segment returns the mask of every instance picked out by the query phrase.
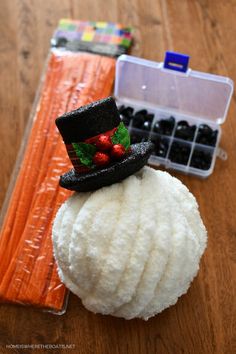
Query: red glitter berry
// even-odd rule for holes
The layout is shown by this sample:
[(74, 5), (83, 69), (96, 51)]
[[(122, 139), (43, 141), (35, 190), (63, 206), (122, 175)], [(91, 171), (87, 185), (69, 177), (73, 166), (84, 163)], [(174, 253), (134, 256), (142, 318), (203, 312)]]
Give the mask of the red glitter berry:
[(98, 139), (96, 143), (97, 148), (102, 151), (106, 151), (111, 149), (112, 147), (112, 142), (110, 137), (105, 135), (100, 135), (98, 138)]
[(98, 166), (102, 166), (107, 165), (110, 161), (110, 157), (106, 153), (100, 152), (96, 152), (93, 158), (93, 163)]
[(125, 147), (121, 144), (117, 144), (113, 145), (111, 152), (111, 156), (116, 159), (119, 159), (123, 157), (125, 153)]

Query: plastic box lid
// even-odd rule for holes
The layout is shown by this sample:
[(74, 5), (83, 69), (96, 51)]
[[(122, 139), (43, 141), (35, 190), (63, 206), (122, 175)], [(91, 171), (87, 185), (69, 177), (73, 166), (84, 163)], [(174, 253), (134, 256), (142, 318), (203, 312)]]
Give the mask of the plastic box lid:
[(128, 55), (122, 55), (117, 59), (116, 70), (115, 90), (114, 93), (117, 98), (128, 101), (135, 101), (145, 106), (158, 107), (163, 110), (170, 110), (174, 112), (221, 124), (225, 121), (230, 101), (233, 91), (233, 81), (226, 77), (200, 72), (189, 69), (185, 72), (181, 72), (177, 64), (175, 69), (166, 69), (163, 63), (156, 62)]

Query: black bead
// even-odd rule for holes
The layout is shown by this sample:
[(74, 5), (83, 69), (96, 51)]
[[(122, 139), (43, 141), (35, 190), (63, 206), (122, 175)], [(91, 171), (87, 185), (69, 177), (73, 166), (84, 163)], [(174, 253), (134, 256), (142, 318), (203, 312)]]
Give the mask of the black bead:
[(211, 127), (210, 127), (206, 124), (200, 124), (199, 127), (197, 136), (196, 141), (198, 143), (206, 145), (215, 146), (217, 139), (218, 134), (218, 130), (213, 131)]
[(177, 137), (177, 138), (189, 141), (192, 141), (194, 137), (196, 129), (196, 125), (190, 126), (189, 125), (187, 121), (183, 120), (178, 122), (175, 133), (175, 137)]
[(140, 110), (135, 113), (133, 119), (133, 126), (137, 128), (141, 129), (143, 125), (146, 120), (147, 110), (145, 109), (141, 110)]
[(210, 151), (206, 151), (196, 148), (195, 149), (192, 156), (190, 166), (198, 169), (207, 170), (210, 168), (212, 160), (212, 154)]
[(173, 131), (175, 122), (173, 121), (173, 117), (167, 119), (166, 120), (162, 120), (161, 123), (163, 131), (164, 134), (167, 135), (171, 135)]
[(130, 118), (132, 117), (134, 110), (133, 108), (129, 106), (125, 107), (126, 106), (122, 105), (119, 110), (120, 114), (124, 115), (125, 117)]
[(188, 145), (177, 142), (174, 141), (171, 147), (169, 156), (170, 160), (179, 164), (187, 165), (191, 150), (190, 146)]
[(158, 121), (156, 122), (155, 123), (153, 129), (154, 132), (159, 134), (163, 134), (162, 126), (161, 125), (159, 121)]
[(125, 108), (125, 107), (126, 106), (122, 105), (118, 107), (119, 112), (122, 113)]
[(130, 122), (130, 118), (127, 117), (122, 114), (120, 114), (120, 117), (123, 123), (127, 126), (128, 126)]
[(146, 131), (150, 131), (151, 127), (151, 122), (149, 121), (145, 121), (143, 124), (142, 129)]
[(206, 135), (208, 136), (212, 133), (212, 129), (206, 124), (202, 124), (200, 125), (199, 126), (199, 131), (202, 135)]
[(165, 158), (166, 157), (169, 145), (169, 144), (166, 140), (162, 139), (160, 139), (160, 141), (156, 144), (156, 148), (155, 151), (157, 156)]
[(196, 142), (201, 144), (208, 145), (210, 144), (209, 139), (209, 138), (204, 136), (198, 135), (197, 140), (196, 138)]
[(216, 144), (218, 133), (218, 131), (216, 130), (212, 132), (211, 137), (211, 146), (215, 146)]
[(169, 119), (168, 117), (168, 121), (173, 125), (174, 128), (175, 123), (175, 119), (172, 115)]
[(141, 129), (145, 121), (145, 117), (142, 115), (135, 115), (133, 118), (133, 126), (137, 128)]
[(151, 124), (152, 123), (154, 116), (154, 114), (150, 113), (148, 113), (145, 118), (147, 122), (148, 120)]
[(166, 119), (162, 119), (154, 123), (153, 131), (159, 134), (170, 135), (172, 134), (175, 124), (175, 119), (172, 115), (170, 118)]
[(184, 127), (189, 127), (189, 125), (187, 121), (186, 120), (182, 120), (178, 122), (178, 125)]
[(146, 116), (148, 112), (147, 111), (146, 109), (144, 109), (137, 111), (135, 114), (135, 116), (138, 115)]
[(166, 157), (169, 146), (169, 141), (166, 139), (159, 137), (153, 137), (152, 140), (151, 140), (155, 147), (154, 151), (155, 155), (160, 157), (164, 158)]

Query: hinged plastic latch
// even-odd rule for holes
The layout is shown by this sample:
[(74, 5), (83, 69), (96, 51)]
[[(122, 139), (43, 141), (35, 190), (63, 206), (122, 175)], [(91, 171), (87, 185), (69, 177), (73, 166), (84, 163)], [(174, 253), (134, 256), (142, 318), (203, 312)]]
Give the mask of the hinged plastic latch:
[(168, 69), (181, 72), (187, 72), (188, 68), (189, 58), (191, 58), (187, 55), (173, 52), (167, 51), (165, 56), (164, 67), (166, 69)]
[(228, 156), (226, 151), (223, 149), (219, 147), (217, 150), (217, 155), (220, 159), (225, 161), (226, 159), (227, 161)]

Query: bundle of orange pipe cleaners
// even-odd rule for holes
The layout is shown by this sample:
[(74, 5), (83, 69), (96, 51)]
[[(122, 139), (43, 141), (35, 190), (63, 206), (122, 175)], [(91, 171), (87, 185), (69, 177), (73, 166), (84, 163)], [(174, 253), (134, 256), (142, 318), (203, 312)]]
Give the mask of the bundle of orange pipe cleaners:
[(66, 289), (59, 279), (55, 262), (53, 256), (51, 236), (52, 223), (59, 207), (72, 192), (60, 188), (58, 182), (59, 176), (68, 170), (71, 166), (63, 143), (55, 124), (55, 118), (66, 112), (77, 108), (88, 103), (108, 96), (111, 92), (115, 69), (115, 59), (86, 53), (51, 52), (40, 98), (34, 118), (33, 124), (19, 173), (1, 230), (0, 239), (0, 301), (5, 302), (18, 303), (36, 306), (57, 312), (63, 310), (66, 293)]

